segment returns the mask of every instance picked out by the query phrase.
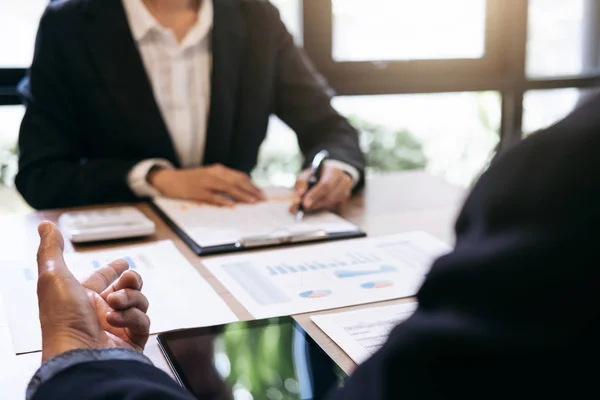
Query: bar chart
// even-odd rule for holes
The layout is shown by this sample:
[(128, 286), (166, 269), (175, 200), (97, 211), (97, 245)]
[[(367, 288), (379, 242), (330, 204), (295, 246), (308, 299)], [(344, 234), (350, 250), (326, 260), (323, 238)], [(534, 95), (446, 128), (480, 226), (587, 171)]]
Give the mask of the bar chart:
[(348, 252), (345, 256), (329, 259), (316, 259), (293, 263), (281, 263), (265, 266), (268, 275), (272, 276), (294, 274), (313, 271), (324, 270), (335, 270), (346, 267), (356, 267), (362, 265), (371, 265), (381, 260), (380, 257), (372, 253)]

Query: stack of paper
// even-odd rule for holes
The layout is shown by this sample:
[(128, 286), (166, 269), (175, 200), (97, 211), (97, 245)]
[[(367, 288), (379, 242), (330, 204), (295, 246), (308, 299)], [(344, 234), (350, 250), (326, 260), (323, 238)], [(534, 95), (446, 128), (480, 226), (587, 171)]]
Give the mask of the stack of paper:
[(311, 317), (314, 323), (330, 337), (355, 363), (359, 364), (363, 362), (383, 346), (393, 328), (413, 314), (417, 307), (417, 303), (413, 302), (396, 305), (367, 308), (359, 310)]
[(450, 247), (429, 234), (418, 232), (368, 239), (362, 239), (268, 252), (238, 255), (211, 259), (203, 263), (249, 311), (256, 319), (295, 314), (412, 296), (416, 293), (432, 263), (437, 257), (450, 251)]
[[(176, 248), (171, 241), (163, 241), (147, 245), (123, 247), (107, 251), (84, 253), (66, 253), (65, 257), (68, 267), (78, 279), (83, 280), (99, 268), (116, 259), (123, 258), (130, 264), (130, 268), (142, 276), (144, 283), (142, 291), (151, 303), (148, 312), (151, 322), (151, 333), (158, 333), (175, 329), (215, 325), (237, 321), (236, 317), (212, 288)], [(25, 264), (2, 263), (3, 283), (1, 289), (3, 293), (13, 340), (14, 352), (18, 354), (41, 350), (41, 332), (39, 324), (36, 288), (37, 282), (37, 267), (34, 262)]]
[(0, 294), (0, 397), (3, 399), (24, 399), (27, 385), (34, 374), (41, 364), (41, 353), (36, 353), (19, 356), (14, 355), (8, 321), (4, 307), (3, 296)]
[(189, 201), (164, 198), (155, 198), (154, 203), (170, 220), (200, 247), (209, 247), (236, 243), (241, 240), (254, 237), (280, 234), (285, 235), (293, 235), (318, 231), (324, 231), (328, 233), (354, 232), (359, 231), (358, 227), (333, 213), (327, 212), (314, 213), (305, 217), (301, 223), (296, 222), (294, 216), (289, 212), (289, 208), (293, 201), (294, 195), (289, 189), (275, 188), (270, 188), (265, 190), (269, 200), (256, 204), (239, 204), (232, 208), (226, 208), (207, 205)]

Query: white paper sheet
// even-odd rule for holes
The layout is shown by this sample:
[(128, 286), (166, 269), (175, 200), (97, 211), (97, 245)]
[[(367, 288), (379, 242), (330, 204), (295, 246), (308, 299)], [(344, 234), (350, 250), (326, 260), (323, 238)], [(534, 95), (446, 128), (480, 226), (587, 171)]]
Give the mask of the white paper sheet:
[(41, 353), (38, 353), (0, 358), (0, 398), (3, 400), (24, 400), (26, 391), (29, 382), (41, 364)]
[(243, 204), (237, 205), (233, 208), (224, 208), (205, 205), (193, 202), (162, 198), (155, 198), (154, 203), (181, 229), (201, 247), (207, 247), (226, 244), (231, 244), (248, 237), (268, 235), (278, 235), (287, 236), (297, 234), (324, 230), (328, 233), (346, 232), (360, 230), (357, 226), (330, 212), (324, 212), (306, 215), (301, 223), (295, 222), (294, 216), (288, 212), (293, 199), (293, 193), (287, 189), (277, 188), (270, 188), (265, 190), (269, 200), (261, 203), (249, 205)]
[(12, 343), (12, 337), (10, 331), (7, 314), (4, 306), (4, 302), (3, 297), (1, 292), (0, 295), (0, 359), (12, 356), (14, 356), (14, 353)]
[(350, 240), (282, 250), (222, 257), (205, 260), (204, 264), (228, 289), (255, 318), (265, 318), (288, 315), (412, 296), (416, 293), (432, 263), (437, 257), (450, 251), (450, 247), (427, 233), (416, 232), (376, 238)]
[(417, 308), (417, 302), (412, 302), (396, 305), (367, 308), (359, 310), (311, 317), (312, 321), (338, 345), (355, 363), (359, 364), (363, 362), (373, 354), (384, 344), (393, 328), (401, 322), (409, 318)]
[[(143, 291), (150, 303), (148, 314), (151, 320), (151, 334), (175, 329), (215, 325), (237, 321), (236, 317), (212, 288), (177, 249), (171, 241), (163, 241), (145, 245), (124, 247), (107, 251), (83, 253), (66, 253), (65, 258), (68, 266), (75, 276), (81, 280), (89, 276), (95, 270), (118, 258), (124, 258), (130, 263), (130, 267), (141, 275), (144, 281)], [(37, 268), (35, 264), (21, 265), (6, 263), (4, 269), (6, 278), (1, 288), (3, 293), (13, 340), (14, 351), (18, 354), (41, 350), (41, 334), (39, 324), (36, 290), (37, 280)]]

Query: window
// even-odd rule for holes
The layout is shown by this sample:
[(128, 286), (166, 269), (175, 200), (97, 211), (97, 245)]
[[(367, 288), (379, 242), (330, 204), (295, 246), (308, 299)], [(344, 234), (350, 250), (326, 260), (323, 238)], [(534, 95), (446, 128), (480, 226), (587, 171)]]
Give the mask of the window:
[(303, 38), (302, 0), (270, 0), (279, 10), (281, 17), (287, 28), (294, 37), (297, 44), (302, 46)]
[[(453, 93), (424, 95), (341, 96), (335, 98), (333, 104), (340, 113), (346, 116), (360, 133), (361, 145), (367, 161), (368, 173), (384, 173), (403, 170), (424, 169), (458, 185), (469, 186), (489, 161), (499, 140), (500, 101), (498, 93), (492, 92), (468, 93)], [(261, 148), (259, 165), (252, 177), (260, 182), (289, 186), (293, 185), (301, 166), (302, 159), (294, 132), (277, 119), (273, 117), (267, 139)]]
[(24, 113), (24, 108), (21, 106), (9, 106), (7, 107), (0, 107), (0, 187), (4, 185), (12, 185), (13, 180), (16, 173), (17, 165), (16, 146), (20, 123)]
[(31, 62), (34, 48), (35, 38), (40, 18), (44, 10), (48, 3), (48, 0), (0, 0), (0, 68), (24, 68), (29, 66)]
[[(600, 0), (369, 0), (270, 0), (280, 11), (284, 23), (337, 94), (333, 104), (359, 128), (371, 172), (408, 168), (424, 168), (457, 183), (469, 184), (497, 148), (502, 150), (520, 139), (561, 119), (581, 101), (581, 96), (600, 85)], [(0, 0), (0, 105), (20, 104), (14, 90), (30, 62), (39, 18), (48, 0)], [(257, 179), (284, 185), (292, 184), (302, 163), (295, 134), (279, 120), (272, 118), (267, 138), (261, 149), (258, 168), (253, 172)], [(0, 143), (14, 143), (17, 127), (1, 122)], [(22, 109), (12, 108), (0, 113), (0, 118), (18, 119)]]
[[(581, 73), (593, 66), (585, 64), (584, 31), (586, 0), (529, 0), (529, 9), (527, 64), (527, 74), (532, 77), (540, 77), (570, 75)], [(595, 40), (592, 46), (596, 46)]]
[(266, 139), (263, 143), (259, 152), (257, 165), (252, 173), (252, 177), (258, 184), (292, 187), (295, 183), (297, 175), (301, 168), (303, 159), (298, 144), (296, 134), (284, 123), (278, 117), (272, 116), (270, 121)]
[[(420, 167), (454, 182), (467, 185), (480, 173), (497, 149), (508, 147), (526, 134), (542, 129), (564, 117), (581, 101), (581, 95), (600, 85), (600, 46), (600, 0), (528, 0), (508, 2), (504, 0), (394, 0), (302, 0), (303, 18), (293, 17), (292, 21), (303, 21), (303, 45), (317, 67), (337, 92), (333, 105), (359, 128), (371, 172)], [(300, 161), (294, 134), (279, 121), (275, 121), (263, 149), (271, 158), (280, 153), (292, 172), (283, 175), (278, 168), (268, 172), (273, 179), (292, 182)]]
[(370, 61), (481, 58), (485, 53), (486, 0), (392, 0), (333, 0), (333, 58), (337, 61)]
[(411, 169), (424, 169), (449, 181), (464, 186), (470, 185), (490, 159), (499, 139), (500, 103), (498, 94), (493, 92), (459, 93), (337, 97), (333, 104), (343, 114), (347, 116), (361, 134), (361, 144), (365, 153), (369, 172), (377, 173)]
[(525, 94), (524, 103), (524, 133), (527, 135), (549, 126), (562, 119), (574, 109), (580, 100), (580, 91), (573, 88), (565, 89), (543, 90), (530, 91)]

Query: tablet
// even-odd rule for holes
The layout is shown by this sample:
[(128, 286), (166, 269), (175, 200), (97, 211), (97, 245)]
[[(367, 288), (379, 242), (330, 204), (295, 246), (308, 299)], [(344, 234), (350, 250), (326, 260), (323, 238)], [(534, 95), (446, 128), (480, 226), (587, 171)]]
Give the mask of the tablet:
[(325, 399), (329, 393), (337, 387), (342, 386), (347, 376), (337, 365), (291, 316), (236, 323), (212, 327), (188, 329), (164, 333), (158, 336), (158, 343), (179, 382), (199, 399), (288, 400), (316, 400)]

